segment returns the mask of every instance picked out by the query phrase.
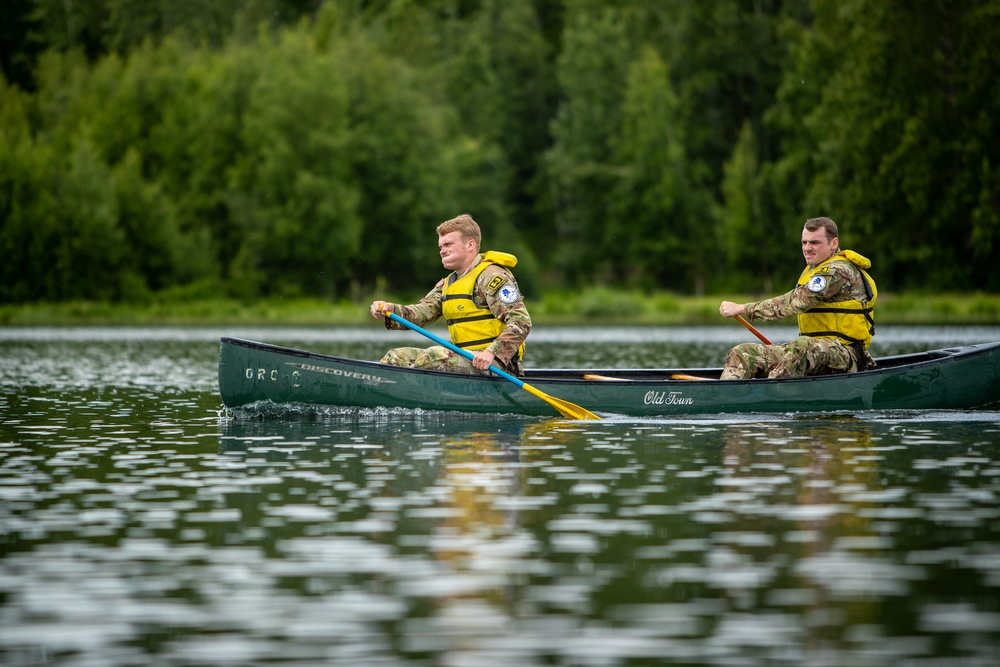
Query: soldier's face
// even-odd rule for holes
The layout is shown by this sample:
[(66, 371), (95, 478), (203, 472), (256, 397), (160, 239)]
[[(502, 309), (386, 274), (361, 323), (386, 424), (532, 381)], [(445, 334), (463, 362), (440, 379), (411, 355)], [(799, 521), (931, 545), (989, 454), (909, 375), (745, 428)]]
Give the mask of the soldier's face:
[(821, 228), (813, 232), (803, 228), (802, 235), (802, 251), (805, 259), (808, 266), (813, 267), (821, 263), (833, 255), (838, 251), (838, 240), (836, 237), (832, 239), (827, 239), (825, 230)]
[(439, 248), (442, 264), (447, 269), (462, 272), (467, 268), (477, 254), (476, 243), (473, 239), (463, 240), (461, 232), (455, 231), (439, 236)]

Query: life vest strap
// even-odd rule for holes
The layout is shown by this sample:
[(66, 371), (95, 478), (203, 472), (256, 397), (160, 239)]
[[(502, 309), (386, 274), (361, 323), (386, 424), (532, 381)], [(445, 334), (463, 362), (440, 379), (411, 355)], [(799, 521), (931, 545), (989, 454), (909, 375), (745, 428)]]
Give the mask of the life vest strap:
[(836, 331), (817, 331), (806, 333), (800, 332), (800, 335), (812, 337), (835, 337), (847, 341), (851, 344), (863, 343), (863, 341), (851, 337)]
[(840, 313), (863, 314), (867, 315), (873, 312), (873, 307), (851, 308), (835, 308), (813, 307), (807, 312), (814, 313)]
[(485, 338), (476, 340), (466, 341), (458, 344), (458, 346), (463, 348), (476, 346), (481, 345), (487, 345), (491, 343), (496, 340), (496, 336), (491, 338)]
[(446, 319), (446, 324), (449, 326), (460, 323), (478, 321), (490, 320), (495, 319), (491, 313), (482, 315), (451, 319)]

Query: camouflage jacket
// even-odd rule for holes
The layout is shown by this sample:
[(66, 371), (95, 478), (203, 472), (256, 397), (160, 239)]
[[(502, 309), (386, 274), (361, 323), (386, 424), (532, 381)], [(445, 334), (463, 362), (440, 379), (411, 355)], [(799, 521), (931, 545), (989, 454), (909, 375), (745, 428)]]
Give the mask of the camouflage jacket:
[(825, 272), (827, 279), (825, 288), (818, 292), (811, 291), (804, 285), (797, 286), (787, 293), (764, 300), (746, 304), (748, 320), (777, 320), (799, 315), (821, 303), (844, 301), (855, 299), (862, 300), (868, 298), (862, 274), (854, 264), (846, 260), (837, 260), (830, 263)]
[[(505, 363), (509, 362), (529, 334), (531, 327), (531, 319), (520, 294), (514, 303), (507, 304), (500, 299), (498, 293), (501, 286), (517, 286), (513, 275), (507, 268), (497, 264), (491, 264), (478, 276), (473, 293), (473, 300), (476, 306), (488, 308), (493, 315), (505, 325), (500, 335), (486, 348)], [(446, 279), (441, 279), (431, 291), (416, 304), (394, 307), (395, 313), (420, 327), (433, 322), (441, 317), (443, 290)], [(387, 329), (405, 329), (405, 326), (386, 318), (385, 325)], [(499, 276), (505, 279), (493, 282), (494, 286), (491, 290), (489, 285)], [(481, 258), (468, 268), (479, 265)]]

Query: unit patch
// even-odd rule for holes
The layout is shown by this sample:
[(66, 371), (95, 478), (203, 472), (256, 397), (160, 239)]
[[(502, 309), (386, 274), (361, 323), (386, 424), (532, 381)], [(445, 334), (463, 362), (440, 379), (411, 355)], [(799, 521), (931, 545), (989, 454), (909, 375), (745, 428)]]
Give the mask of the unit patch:
[(501, 288), (498, 293), (500, 300), (504, 303), (509, 305), (517, 302), (520, 298), (518, 290), (513, 285), (508, 285)]
[(823, 292), (827, 285), (827, 277), (822, 275), (816, 275), (806, 283), (806, 287), (811, 291), (815, 293)]
[(507, 278), (503, 275), (497, 275), (489, 282), (486, 288), (488, 292), (493, 293), (502, 285), (506, 282)]

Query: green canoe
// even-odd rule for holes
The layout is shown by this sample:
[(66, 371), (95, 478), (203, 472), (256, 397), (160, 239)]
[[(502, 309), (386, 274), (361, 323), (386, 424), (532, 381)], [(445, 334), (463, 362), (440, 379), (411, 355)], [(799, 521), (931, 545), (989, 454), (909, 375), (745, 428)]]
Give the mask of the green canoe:
[[(1000, 343), (988, 343), (877, 359), (878, 367), (861, 373), (778, 380), (717, 381), (721, 369), (574, 369), (528, 369), (522, 379), (543, 392), (601, 414), (646, 417), (722, 413), (769, 413), (915, 409), (961, 409), (1000, 408)], [(353, 360), (234, 338), (221, 338), (218, 387), (226, 407), (238, 407), (261, 402), (414, 409), (557, 416), (550, 405), (504, 379), (395, 367), (374, 362)]]

